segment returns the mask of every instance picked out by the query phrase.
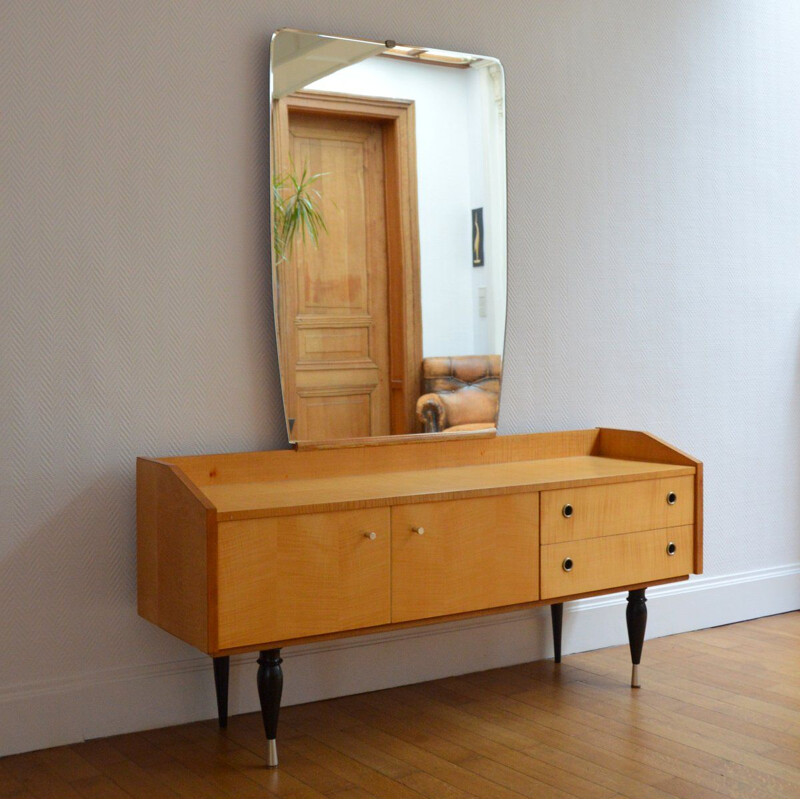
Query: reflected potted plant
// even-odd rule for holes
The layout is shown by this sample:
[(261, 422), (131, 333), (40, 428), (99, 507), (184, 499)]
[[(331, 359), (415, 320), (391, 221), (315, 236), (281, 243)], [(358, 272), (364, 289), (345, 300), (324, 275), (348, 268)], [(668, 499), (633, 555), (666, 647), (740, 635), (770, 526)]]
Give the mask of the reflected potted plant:
[(291, 253), (295, 239), (299, 233), (304, 243), (307, 238), (317, 247), (321, 232), (327, 232), (327, 228), (319, 207), (321, 195), (314, 185), (325, 173), (310, 174), (305, 164), (299, 178), (292, 162), (291, 171), (274, 177), (272, 184), (273, 206), (273, 244), (276, 258), (279, 263), (288, 259)]

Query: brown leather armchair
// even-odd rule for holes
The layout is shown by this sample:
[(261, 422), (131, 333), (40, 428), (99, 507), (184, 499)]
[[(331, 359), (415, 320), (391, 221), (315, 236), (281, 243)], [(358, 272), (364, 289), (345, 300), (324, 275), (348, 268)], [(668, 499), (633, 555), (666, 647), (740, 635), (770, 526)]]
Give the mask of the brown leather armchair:
[(483, 356), (470, 356), (427, 358), (422, 361), (422, 381), (424, 394), (417, 400), (416, 411), (417, 417), (423, 424), (425, 432), (437, 432), (491, 429), (496, 427), (502, 364), (500, 355)]

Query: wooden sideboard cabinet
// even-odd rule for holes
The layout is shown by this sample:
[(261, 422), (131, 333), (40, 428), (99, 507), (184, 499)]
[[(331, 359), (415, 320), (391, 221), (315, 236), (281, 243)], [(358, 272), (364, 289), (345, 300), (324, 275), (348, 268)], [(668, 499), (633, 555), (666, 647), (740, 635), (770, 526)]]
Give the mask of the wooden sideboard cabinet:
[(551, 604), (556, 662), (560, 660), (563, 602), (576, 598), (628, 590), (627, 619), (635, 687), (645, 630), (645, 587), (683, 579), (702, 570), (702, 463), (646, 433), (601, 428), (571, 432), (494, 437), (422, 436), (411, 442), (376, 441), (325, 448), (137, 460), (138, 604), (140, 615), (213, 657), (220, 725), (226, 725), (229, 655), (259, 650), (258, 686), (267, 738), (267, 764), (277, 765), (276, 735), (282, 683), (280, 648), (317, 640), (375, 632), (545, 604)]

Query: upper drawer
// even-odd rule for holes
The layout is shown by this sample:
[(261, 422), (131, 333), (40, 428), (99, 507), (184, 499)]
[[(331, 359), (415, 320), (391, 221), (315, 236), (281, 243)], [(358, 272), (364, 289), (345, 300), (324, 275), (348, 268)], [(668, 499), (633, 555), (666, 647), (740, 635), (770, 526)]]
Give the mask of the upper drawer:
[(541, 492), (541, 544), (548, 544), (639, 531), (686, 525), (694, 523), (694, 475), (670, 478)]

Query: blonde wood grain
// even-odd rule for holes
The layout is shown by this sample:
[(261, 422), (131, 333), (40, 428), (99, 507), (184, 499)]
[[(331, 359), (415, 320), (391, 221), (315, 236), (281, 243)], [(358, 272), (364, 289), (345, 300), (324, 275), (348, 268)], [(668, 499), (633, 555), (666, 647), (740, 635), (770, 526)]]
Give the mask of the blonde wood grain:
[[(236, 557), (242, 568), (252, 570), (255, 582), (263, 579), (264, 563), (272, 563), (270, 536), (260, 536), (259, 530), (294, 530), (296, 565), (306, 557), (301, 552), (315, 537), (298, 534), (297, 521), (307, 517), (356, 513), (389, 513), (391, 506), (403, 506), (410, 513), (427, 505), (460, 505), (485, 500), (503, 510), (527, 494), (602, 487), (613, 493), (616, 486), (696, 479), (697, 462), (650, 437), (633, 432), (594, 430), (464, 440), (435, 437), (422, 441), (305, 451), (285, 451), (141, 460), (138, 491), (140, 602), (142, 615), (210, 654), (217, 655), (399, 628), (533, 606), (546, 601), (499, 598), (494, 606), (441, 607), (425, 617), (391, 622), (391, 616), (344, 623), (327, 619), (304, 628), (275, 629), (272, 620), (244, 633), (235, 629), (248, 601), (261, 613), (271, 602), (252, 602), (236, 580), (218, 573), (232, 551), (218, 551), (217, 522), (248, 533), (253, 547), (239, 550)], [(692, 568), (676, 556), (668, 572), (626, 570), (601, 572), (590, 586), (567, 584), (542, 597), (561, 600), (686, 579)], [(642, 456), (642, 460), (601, 455), (600, 436), (605, 435), (605, 451)], [(219, 593), (225, 586), (228, 617), (218, 617)], [(329, 564), (337, 564), (337, 548), (327, 546)], [(227, 628), (227, 640), (218, 641), (216, 636)], [(313, 624), (315, 607), (307, 611)]]
[(208, 549), (215, 536), (216, 514), (213, 506), (186, 478), (178, 468), (140, 458), (137, 467), (137, 474), (141, 481), (137, 487), (138, 552), (143, 555), (138, 570), (139, 613), (174, 635), (202, 650), (214, 649), (215, 644), (208, 636), (209, 612)]
[[(644, 582), (686, 575), (692, 570), (693, 526), (687, 525), (670, 529), (639, 532), (586, 540), (546, 545), (541, 547), (541, 598), (552, 598), (640, 581)], [(675, 555), (669, 556), (666, 549), (669, 542), (675, 542), (677, 549)], [(573, 568), (568, 572), (564, 570), (563, 563), (566, 558), (573, 559)]]
[(593, 454), (615, 458), (624, 458), (642, 461), (650, 461), (664, 463), (673, 463), (694, 466), (699, 462), (691, 456), (681, 451), (664, 441), (647, 432), (625, 430), (621, 429), (600, 428)]
[(704, 524), (703, 501), (704, 492), (703, 485), (703, 464), (699, 462), (696, 464), (695, 489), (695, 528), (694, 559), (693, 572), (700, 575), (703, 571), (703, 536)]
[(342, 477), (352, 475), (446, 468), (454, 466), (502, 464), (502, 463), (590, 455), (594, 448), (600, 429), (483, 438), (477, 441), (454, 436), (439, 437), (431, 434), (423, 441), (406, 441), (401, 438), (390, 443), (375, 447), (345, 447), (307, 452), (293, 449), (229, 454), (168, 457), (159, 460), (178, 466), (197, 487), (219, 484)]
[[(652, 529), (691, 525), (694, 520), (694, 475), (678, 477), (541, 492), (541, 544), (548, 544)], [(564, 517), (563, 510), (567, 504), (572, 505), (572, 516)], [(671, 505), (666, 501), (670, 491), (676, 495), (676, 502)]]
[(422, 626), (513, 612), (559, 602), (564, 602), (615, 593), (679, 582), (687, 580), (689, 575), (679, 576), (622, 585), (550, 598), (460, 613), (448, 614), (442, 616), (417, 619), (365, 628), (287, 639), (271, 640), (245, 646), (220, 649), (209, 654), (214, 656), (240, 654), (268, 648), (279, 648), (349, 637), (373, 634)]
[(617, 458), (628, 458), (645, 461), (678, 463), (695, 467), (695, 483), (694, 500), (695, 504), (694, 533), (695, 538), (693, 572), (700, 575), (703, 570), (703, 463), (692, 456), (678, 449), (649, 433), (643, 432), (603, 428), (599, 432), (595, 446), (595, 454)]
[(495, 438), (497, 434), (496, 429), (484, 429), (480, 430), (466, 430), (432, 433), (403, 434), (387, 436), (364, 437), (334, 440), (300, 441), (293, 443), (294, 447), (297, 451), (324, 450), (347, 448), (375, 447), (389, 445), (453, 440), (453, 438), (464, 439), (480, 439)]
[(158, 473), (170, 468), (155, 461), (138, 458), (136, 465), (137, 503), (137, 555), (138, 613), (143, 617), (155, 623), (158, 619), (158, 540), (157, 509)]
[(578, 456), (571, 458), (432, 469), (278, 482), (255, 482), (205, 486), (202, 490), (218, 510), (220, 521), (380, 506), (493, 495), (516, 494), (546, 489), (618, 482), (639, 478), (690, 475), (693, 468), (668, 465), (607, 459), (590, 456)]
[[(399, 622), (531, 601), (538, 599), (538, 496), (536, 493), (392, 507), (392, 622)], [(421, 535), (414, 528), (425, 529)]]
[[(389, 509), (376, 509), (366, 511), (331, 513), (219, 524), (218, 560), (219, 589), (218, 598), (219, 647), (223, 649), (263, 642), (379, 625), (390, 621), (390, 568)], [(374, 540), (367, 537), (368, 533), (376, 533)]]

